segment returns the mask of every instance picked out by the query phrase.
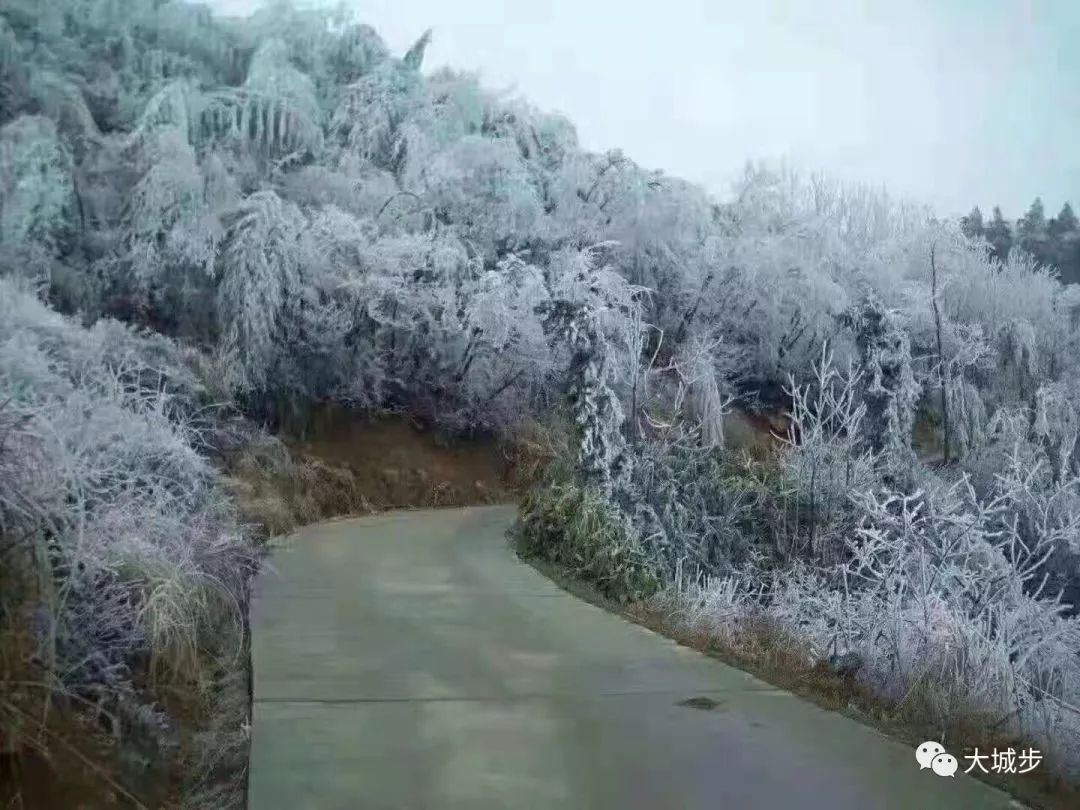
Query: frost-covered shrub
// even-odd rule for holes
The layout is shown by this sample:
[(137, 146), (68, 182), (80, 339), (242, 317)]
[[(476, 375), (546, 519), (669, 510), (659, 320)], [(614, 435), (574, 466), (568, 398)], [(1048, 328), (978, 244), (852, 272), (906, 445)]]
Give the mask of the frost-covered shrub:
[(299, 290), (305, 222), (298, 208), (269, 191), (252, 194), (224, 218), (225, 232), (219, 257), (221, 281), (217, 292), (217, 312), (224, 328), (219, 351), (227, 358), (225, 366), (231, 376), (226, 383), (240, 392), (264, 390), (268, 380), (267, 375), (277, 353), (282, 350), (279, 329), (282, 312)]
[(301, 288), (290, 301), (281, 322), (286, 350), (278, 353), (273, 386), (301, 399), (333, 398), (364, 408), (399, 407), (454, 428), (503, 427), (519, 422), (550, 389), (554, 352), (545, 334), (539, 309), (550, 296), (540, 268), (509, 255), (495, 269), (484, 269), (461, 240), (449, 233), (381, 236), (377, 222), (328, 207), (316, 213), (305, 236), (312, 258), (302, 267)]
[(1080, 695), (1080, 663), (1075, 652), (1080, 639), (1080, 621), (1043, 587), (1043, 563), (1056, 544), (1075, 541), (1076, 509), (1033, 508), (1041, 533), (1025, 534), (1014, 518), (1033, 493), (1031, 480), (1011, 470), (1002, 477), (997, 498), (982, 502), (965, 480), (952, 484), (926, 480), (927, 487), (909, 495), (863, 492), (855, 495), (863, 524), (848, 536), (840, 560), (825, 564), (798, 563), (769, 571), (749, 566), (703, 584), (686, 584), (672, 597), (684, 622), (734, 646), (751, 643), (745, 635), (763, 620), (802, 647), (808, 668), (844, 652), (862, 682), (886, 700), (899, 705), (918, 691), (923, 721), (937, 728), (979, 720), (997, 733), (1019, 733), (1047, 748), (1066, 766), (1074, 765), (1080, 748), (1080, 726), (1072, 709)]
[[(166, 720), (134, 687), (148, 678), (189, 678), (198, 671), (202, 655), (217, 646), (220, 626), (238, 624), (254, 551), (234, 520), (210, 460), (197, 450), (201, 442), (195, 416), (199, 395), (175, 348), (165, 340), (142, 338), (116, 322), (101, 321), (89, 330), (58, 315), (8, 281), (0, 280), (0, 515), (0, 535), (6, 559), (4, 576), (25, 584), (0, 596), (5, 612), (15, 611), (35, 630), (37, 676), (59, 694), (90, 702), (126, 729), (149, 732)], [(22, 594), (19, 604), (6, 603), (9, 593)]]
[(73, 192), (71, 158), (68, 150), (58, 136), (55, 124), (47, 118), (39, 116), (24, 116), (0, 128), (0, 244), (16, 244), (25, 240), (49, 240), (70, 212)]
[(850, 500), (851, 493), (875, 489), (879, 485), (883, 470), (884, 454), (866, 424), (869, 407), (864, 393), (867, 387), (862, 371), (851, 369), (844, 375), (838, 371), (831, 356), (824, 352), (815, 367), (813, 381), (805, 386), (796, 385), (793, 379), (788, 390), (791, 401), (789, 430), (778, 456), (779, 471), (766, 489), (766, 506), (770, 513), (774, 543), (782, 556), (834, 560), (861, 519), (861, 513)]
[[(1075, 612), (1080, 536), (1080, 486), (1075, 477), (1056, 474), (1057, 443), (1040, 440), (1048, 431), (1032, 413), (1000, 411), (989, 422), (986, 441), (967, 460), (980, 474), (942, 477), (928, 471), (914, 471), (913, 489), (899, 489), (883, 453), (873, 450), (859, 376), (842, 377), (823, 362), (814, 385), (793, 388), (791, 442), (778, 454), (779, 474), (764, 482), (768, 498), (788, 505), (788, 511), (770, 513), (778, 549), (765, 545), (726, 572), (702, 579), (694, 569), (680, 569), (664, 599), (682, 627), (702, 631), (742, 655), (764, 626), (785, 636), (805, 654), (807, 671), (819, 662), (845, 660), (863, 685), (898, 707), (917, 693), (923, 722), (940, 728), (974, 722), (996, 733), (1018, 733), (1049, 748), (1065, 768), (1075, 766), (1080, 756), (1080, 725), (1072, 708), (1080, 697), (1080, 619)], [(769, 512), (751, 503), (751, 513), (769, 520)], [(815, 539), (811, 548), (797, 542), (808, 534)]]
[(754, 523), (755, 509), (759, 504), (758, 483), (747, 470), (736, 467), (720, 448), (698, 446), (694, 433), (689, 432), (675, 439), (645, 442), (637, 450), (631, 488), (633, 497), (628, 513), (631, 524), (643, 539), (654, 563), (666, 581), (679, 581), (682, 576), (704, 578), (723, 575), (757, 557), (758, 530), (763, 527)]
[(593, 583), (605, 594), (621, 601), (639, 600), (655, 593), (661, 581), (649, 551), (643, 547), (637, 533), (630, 528), (624, 515), (601, 493), (589, 487), (582, 487), (571, 481), (554, 481), (530, 492), (520, 507), (521, 518), (517, 527), (518, 547), (522, 554), (548, 560)]

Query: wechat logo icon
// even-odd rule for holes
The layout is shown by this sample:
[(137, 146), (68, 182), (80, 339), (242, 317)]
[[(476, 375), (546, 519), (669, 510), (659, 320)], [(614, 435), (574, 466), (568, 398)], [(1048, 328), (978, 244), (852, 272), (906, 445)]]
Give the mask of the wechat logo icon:
[(945, 751), (944, 745), (933, 741), (926, 741), (916, 748), (916, 758), (921, 770), (930, 769), (938, 776), (954, 777), (958, 767), (958, 763), (955, 757)]

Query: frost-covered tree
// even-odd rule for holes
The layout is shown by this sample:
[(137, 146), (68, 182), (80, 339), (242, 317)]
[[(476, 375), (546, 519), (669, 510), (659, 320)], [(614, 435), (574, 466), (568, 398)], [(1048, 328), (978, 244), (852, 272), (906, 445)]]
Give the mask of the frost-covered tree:
[(792, 380), (789, 388), (791, 421), (781, 455), (783, 529), (778, 531), (774, 541), (782, 555), (789, 558), (803, 554), (822, 560), (834, 560), (861, 519), (861, 514), (851, 503), (851, 494), (878, 488), (885, 449), (867, 429), (866, 420), (878, 403), (866, 396), (868, 385), (863, 376), (869, 369), (849, 369), (842, 375), (826, 347), (814, 368), (812, 382), (800, 386)]
[(300, 273), (306, 245), (302, 239), (305, 225), (302, 213), (296, 206), (280, 199), (274, 192), (264, 191), (249, 196), (222, 218), (225, 229), (219, 260), (221, 278), (217, 296), (217, 312), (224, 327), (220, 347), (226, 372), (225, 385), (241, 393), (263, 391), (269, 382), (268, 373), (278, 352), (283, 350), (279, 328), (284, 309), (291, 304), (300, 284)]
[(546, 327), (553, 339), (565, 343), (569, 350), (568, 398), (578, 432), (577, 457), (578, 470), (587, 484), (596, 486), (609, 498), (628, 481), (630, 460), (624, 431), (625, 413), (614, 387), (616, 382), (612, 354), (619, 350), (620, 333), (625, 323), (632, 323), (633, 291), (609, 269), (597, 267), (597, 248), (580, 251), (566, 249), (552, 261), (564, 271), (551, 293), (551, 300), (544, 308)]
[(404, 168), (407, 154), (403, 128), (407, 120), (419, 110), (423, 102), (423, 80), (415, 70), (389, 59), (380, 64), (370, 72), (343, 90), (340, 101), (329, 122), (329, 130), (335, 146), (377, 167), (398, 175)]
[[(133, 252), (161, 248), (175, 226), (198, 215), (203, 202), (204, 182), (199, 169), (195, 152), (187, 142), (185, 133), (175, 127), (155, 131), (141, 156), (147, 167), (127, 196), (123, 220), (126, 237)], [(144, 277), (152, 274), (158, 269), (155, 262), (150, 266), (138, 267), (137, 274)]]
[(858, 374), (861, 381), (862, 397), (866, 410), (864, 430), (874, 451), (883, 453), (894, 475), (902, 479), (914, 466), (914, 456), (911, 447), (915, 410), (921, 391), (912, 371), (910, 341), (896, 314), (886, 309), (878, 299), (870, 297), (846, 314), (859, 352)]
[(71, 214), (74, 206), (71, 157), (51, 120), (41, 116), (24, 116), (0, 128), (0, 244), (11, 245), (26, 241), (47, 241), (53, 239)]
[(452, 226), (491, 260), (501, 252), (512, 252), (527, 244), (536, 231), (541, 209), (537, 193), (515, 147), (503, 141), (470, 136), (460, 140), (443, 153), (436, 156), (426, 168), (424, 200), (433, 210), (437, 220)]

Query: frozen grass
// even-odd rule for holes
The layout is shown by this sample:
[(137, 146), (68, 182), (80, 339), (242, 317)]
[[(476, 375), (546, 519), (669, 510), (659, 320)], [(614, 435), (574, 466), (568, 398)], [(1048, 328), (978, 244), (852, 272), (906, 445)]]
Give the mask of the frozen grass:
[[(243, 616), (246, 609), (246, 583), (255, 566), (256, 549), (238, 525), (211, 461), (197, 449), (206, 445), (199, 424), (199, 390), (173, 346), (163, 339), (143, 337), (115, 322), (103, 321), (88, 329), (47, 309), (32, 295), (0, 279), (0, 552), (5, 560), (0, 604), (14, 634), (20, 632), (30, 647), (8, 651), (17, 665), (4, 671), (42, 688), (17, 690), (11, 681), (0, 684), (4, 698), (30, 717), (47, 716), (50, 709), (90, 708), (105, 729), (144, 759), (166, 767), (173, 756), (162, 754), (176, 743), (169, 711), (170, 686), (212, 682), (214, 667), (243, 671)], [(104, 769), (136, 795), (142, 788), (120, 765)]]
[(594, 584), (605, 594), (620, 600), (637, 600), (656, 592), (659, 582), (644, 549), (621, 515), (607, 503), (600, 493), (568, 481), (551, 483), (528, 494), (521, 506), (522, 516), (518, 537), (518, 550), (526, 557), (535, 556), (566, 568), (570, 573)]
[(225, 454), (223, 464), (225, 474), (224, 485), (235, 503), (242, 519), (267, 535), (285, 534), (295, 528), (324, 518), (372, 511), (372, 505), (367, 501), (349, 470), (316, 458), (304, 457), (291, 451), (280, 439), (252, 430), (241, 439), (238, 449)]

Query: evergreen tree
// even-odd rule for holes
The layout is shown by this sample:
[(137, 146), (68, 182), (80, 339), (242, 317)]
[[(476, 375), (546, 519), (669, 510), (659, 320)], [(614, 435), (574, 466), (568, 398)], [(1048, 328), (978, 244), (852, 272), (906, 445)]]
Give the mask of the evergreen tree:
[(1033, 202), (1026, 214), (1017, 223), (1017, 244), (1024, 250), (1032, 255), (1041, 264), (1051, 264), (1048, 248), (1048, 240), (1047, 223), (1041, 198), (1037, 197)]
[(1005, 261), (1013, 245), (1013, 235), (1009, 223), (1004, 219), (999, 205), (993, 208), (992, 220), (985, 230), (985, 237), (992, 247), (992, 256), (999, 261)]
[(991, 221), (987, 224), (983, 222), (980, 209), (976, 207), (967, 215), (960, 219), (960, 229), (965, 236), (972, 239), (983, 237), (990, 243), (992, 256), (1002, 262), (1006, 261), (1010, 249), (1015, 245), (1027, 253), (1039, 264), (1057, 271), (1062, 281), (1069, 283), (1080, 283), (1080, 223), (1070, 203), (1066, 202), (1057, 216), (1047, 219), (1041, 198), (1036, 198), (1024, 216), (1015, 221), (1015, 234), (1001, 213), (1000, 208), (995, 206)]
[(1036, 197), (1025, 216), (1018, 223), (1018, 234), (1021, 238), (1033, 236), (1046, 231), (1046, 221), (1044, 207), (1040, 197)]
[(1080, 224), (1070, 204), (1066, 202), (1057, 217), (1050, 220), (1048, 224), (1048, 232), (1051, 237), (1059, 237), (1066, 234), (1080, 230)]
[(985, 230), (982, 213), (977, 205), (967, 216), (961, 218), (960, 224), (962, 232), (969, 238), (977, 239), (985, 235)]
[(1060, 277), (1063, 282), (1069, 284), (1080, 283), (1080, 232), (1074, 234), (1063, 242), (1061, 250), (1060, 271)]
[(1067, 283), (1080, 283), (1080, 224), (1070, 204), (1066, 202), (1058, 216), (1050, 221), (1048, 229), (1053, 255), (1053, 264), (1059, 271), (1061, 279)]

